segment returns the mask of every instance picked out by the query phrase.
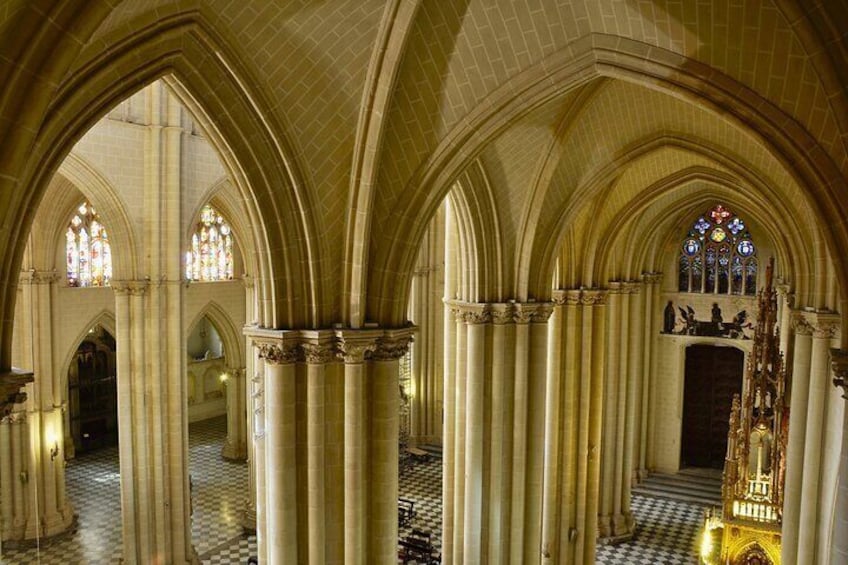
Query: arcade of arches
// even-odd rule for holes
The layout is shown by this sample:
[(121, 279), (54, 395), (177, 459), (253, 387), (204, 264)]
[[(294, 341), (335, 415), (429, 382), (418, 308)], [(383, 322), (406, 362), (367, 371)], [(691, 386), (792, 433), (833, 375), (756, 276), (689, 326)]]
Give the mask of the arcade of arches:
[[(697, 348), (727, 346), (747, 358), (762, 265), (775, 257), (781, 347), (791, 371), (790, 416), (782, 538), (783, 563), (848, 564), (848, 384), (848, 5), (845, 1), (481, 0), (340, 0), (289, 2), (206, 0), (81, 2), (9, 0), (0, 11), (0, 282), (0, 538), (4, 542), (59, 535), (74, 523), (61, 462), (74, 456), (83, 420), (70, 418), (81, 391), (113, 380), (120, 462), (122, 552), (125, 563), (194, 563), (187, 438), (189, 421), (227, 413), (226, 458), (248, 460), (250, 486), (241, 516), (255, 530), (260, 563), (394, 563), (398, 557), (399, 360), (411, 350), (409, 441), (443, 446), (442, 563), (592, 563), (596, 539), (625, 540), (634, 532), (631, 489), (654, 471), (673, 473), (692, 455), (684, 399)], [(39, 486), (32, 496), (22, 477)]]

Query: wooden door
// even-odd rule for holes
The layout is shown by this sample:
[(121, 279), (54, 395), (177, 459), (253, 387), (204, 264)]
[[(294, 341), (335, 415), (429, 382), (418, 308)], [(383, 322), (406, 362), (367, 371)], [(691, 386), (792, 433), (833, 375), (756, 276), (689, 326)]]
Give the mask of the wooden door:
[(694, 345), (687, 348), (686, 352), (681, 463), (683, 467), (705, 467), (722, 469), (726, 454), (728, 426), (732, 398), (734, 394), (741, 394), (744, 365), (744, 353), (734, 348), (703, 345)]

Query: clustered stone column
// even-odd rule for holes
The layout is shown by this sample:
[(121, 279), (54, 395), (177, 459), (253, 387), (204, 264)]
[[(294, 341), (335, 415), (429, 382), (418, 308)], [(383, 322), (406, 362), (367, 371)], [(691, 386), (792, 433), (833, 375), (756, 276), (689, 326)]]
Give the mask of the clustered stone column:
[(836, 483), (837, 462), (825, 449), (823, 437), (828, 426), (828, 417), (832, 417), (837, 406), (834, 397), (839, 398), (830, 386), (829, 353), (841, 320), (835, 313), (796, 311), (791, 321), (795, 336), (793, 355), (789, 427), (784, 503), (782, 549), (782, 560), (786, 563), (815, 563), (817, 554), (820, 559), (831, 550), (823, 533), (829, 529), (830, 509), (823, 504), (823, 500), (833, 500), (832, 486)]
[[(29, 270), (21, 274), (16, 315), (16, 323), (21, 334), (13, 357), (16, 364), (32, 363), (37, 380), (14, 370), (6, 374), (4, 380), (12, 386), (4, 387), (3, 400), (20, 402), (16, 404), (5, 403), (0, 418), (0, 504), (3, 518), (2, 540), (8, 546), (65, 532), (74, 522), (74, 511), (65, 494), (65, 413), (67, 402), (61, 377), (53, 368), (51, 327), (53, 297), (58, 276), (55, 272)], [(27, 380), (32, 381), (28, 394), (21, 394), (19, 386)]]
[(631, 346), (631, 334), (638, 336), (642, 333), (635, 320), (631, 323), (631, 302), (636, 303), (634, 294), (639, 290), (636, 284), (612, 281), (609, 285), (608, 308), (608, 330), (607, 365), (604, 400), (603, 449), (601, 456), (601, 486), (599, 496), (599, 537), (605, 540), (623, 540), (632, 537), (634, 522), (630, 508), (631, 478), (633, 467), (632, 451), (634, 430), (631, 420), (635, 415), (635, 406), (631, 406), (636, 390), (629, 369)]
[(228, 460), (237, 461), (243, 461), (248, 457), (246, 426), (246, 369), (242, 368), (231, 367), (226, 369), (227, 379), (225, 385), (227, 420), (227, 435), (222, 450), (222, 457)]
[(834, 376), (833, 383), (841, 394), (841, 399), (843, 406), (842, 443), (840, 453), (838, 488), (836, 495), (835, 514), (833, 522), (832, 543), (830, 558), (832, 564), (848, 563), (848, 408), (844, 407), (848, 399), (848, 350), (842, 349), (831, 349), (832, 368)]
[(244, 331), (258, 351), (252, 401), (254, 428), (253, 455), (257, 493), (256, 514), (259, 560), (268, 563), (388, 563), (396, 559), (397, 542), (399, 359), (407, 352), (413, 328), (303, 331), (250, 328)]
[[(554, 290), (555, 307), (550, 332), (550, 361), (547, 403), (552, 412), (547, 415), (549, 431), (545, 438), (545, 452), (556, 453), (545, 468), (544, 503), (544, 516), (541, 541), (542, 563), (561, 564), (593, 563), (599, 510), (600, 462), (604, 381), (607, 361), (604, 346), (607, 339), (607, 291), (592, 289)], [(539, 563), (538, 558), (526, 562)], [(553, 406), (561, 407), (554, 412)]]
[(444, 208), (442, 206), (425, 233), (418, 255), (411, 288), (409, 314), (411, 321), (420, 329), (412, 348), (412, 380), (410, 424), (410, 441), (415, 444), (442, 442), (442, 410), (444, 341), (441, 336), (444, 314), (442, 299), (444, 284), (445, 238), (444, 234), (445, 220)]
[(509, 303), (487, 304), (446, 301), (455, 318), (454, 342), (445, 344), (453, 362), (451, 370), (446, 372), (445, 407), (447, 425), (444, 460), (444, 506), (448, 511), (443, 514), (443, 562), (455, 564), (529, 562), (540, 560), (539, 554), (543, 499), (542, 492), (544, 456), (547, 320), (552, 310), (551, 303)]
[(662, 280), (662, 273), (650, 272), (642, 274), (643, 299), (641, 303), (642, 313), (642, 326), (635, 328), (638, 338), (636, 347), (641, 347), (642, 357), (642, 368), (639, 374), (639, 381), (641, 388), (638, 450), (639, 448), (638, 464), (636, 468), (636, 481), (640, 482), (647, 478), (650, 470), (653, 466), (651, 455), (653, 451), (654, 404), (656, 387), (651, 378), (655, 373), (655, 347), (656, 337), (660, 331), (659, 314), (661, 310), (660, 301), (660, 284)]

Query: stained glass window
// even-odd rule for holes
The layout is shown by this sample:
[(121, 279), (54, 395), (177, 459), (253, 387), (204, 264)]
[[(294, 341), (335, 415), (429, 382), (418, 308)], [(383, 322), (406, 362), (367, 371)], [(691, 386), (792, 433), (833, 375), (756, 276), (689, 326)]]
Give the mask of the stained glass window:
[(66, 234), (66, 248), (67, 278), (69, 286), (78, 287), (97, 287), (108, 286), (112, 277), (112, 268), (111, 251), (107, 231), (100, 222), (97, 213), (88, 202), (84, 202), (77, 209), (69, 224)]
[(744, 221), (724, 205), (718, 204), (697, 219), (683, 240), (679, 262), (679, 290), (685, 292), (755, 295), (756, 290), (756, 279), (757, 267), (756, 248)]
[(229, 280), (233, 278), (233, 237), (231, 228), (218, 211), (209, 205), (205, 205), (201, 212), (201, 217), (191, 238), (190, 248), (185, 255), (185, 275), (188, 280), (201, 281), (208, 281)]

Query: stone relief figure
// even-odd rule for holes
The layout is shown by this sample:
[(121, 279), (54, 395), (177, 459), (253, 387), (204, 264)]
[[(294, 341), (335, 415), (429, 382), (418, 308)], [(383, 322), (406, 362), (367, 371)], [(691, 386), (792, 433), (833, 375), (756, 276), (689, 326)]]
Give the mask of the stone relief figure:
[(664, 310), (663, 325), (663, 333), (668, 334), (673, 333), (676, 323), (676, 316), (672, 300), (669, 300)]

